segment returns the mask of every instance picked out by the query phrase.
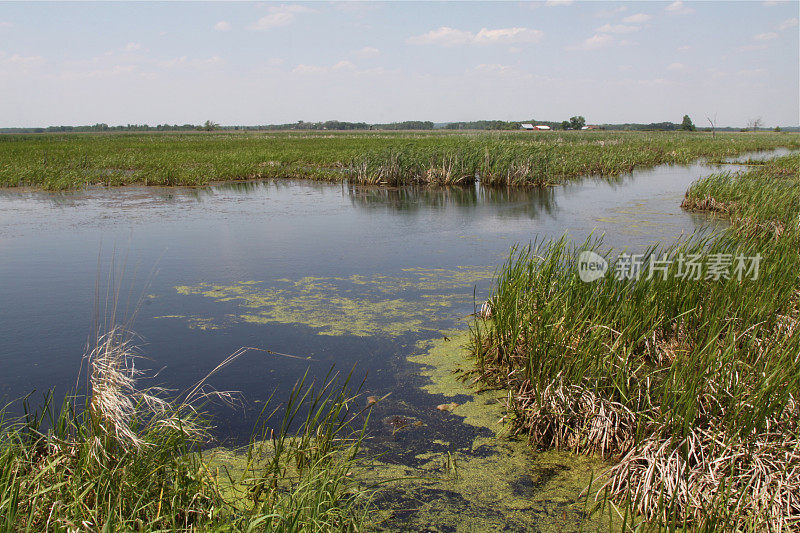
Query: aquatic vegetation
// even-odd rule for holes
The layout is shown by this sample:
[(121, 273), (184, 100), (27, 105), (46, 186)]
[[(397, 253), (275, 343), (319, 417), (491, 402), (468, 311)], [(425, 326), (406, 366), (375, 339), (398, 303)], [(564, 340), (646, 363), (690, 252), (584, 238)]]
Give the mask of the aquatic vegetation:
[[(800, 337), (797, 326), (800, 319), (800, 228), (797, 223), (800, 188), (796, 154), (761, 166), (744, 175), (725, 173), (702, 180), (687, 191), (687, 208), (715, 208), (732, 216), (732, 227), (711, 238), (696, 238), (667, 247), (653, 247), (641, 256), (644, 275), (627, 279), (611, 275), (620, 271), (621, 260), (595, 240), (576, 247), (563, 240), (516, 250), (500, 272), (488, 312), (473, 327), (471, 347), (480, 381), (508, 389), (507, 414), (517, 433), (526, 436), (537, 446), (605, 456), (618, 463), (607, 474), (600, 503), (614, 505), (629, 524), (650, 520), (638, 526), (706, 531), (725, 529), (786, 531), (800, 524), (800, 431), (797, 402), (800, 397)], [(694, 280), (680, 276), (681, 258), (691, 257), (706, 264), (718, 257), (760, 257), (759, 276), (703, 275)], [(583, 251), (592, 251), (607, 260), (610, 273), (592, 283), (582, 281), (578, 275), (578, 257)], [(650, 265), (664, 268), (648, 276)]]
[(742, 231), (762, 230), (771, 233), (778, 237), (800, 221), (800, 156), (786, 156), (770, 161), (761, 161), (748, 172), (740, 173), (722, 173), (713, 175), (694, 183), (687, 192), (682, 206), (686, 209), (718, 213), (725, 216)]
[(782, 147), (800, 149), (800, 135), (784, 133), (749, 133), (719, 134), (716, 138), (700, 133), (662, 132), (552, 132), (545, 135), (533, 135), (528, 132), (471, 132), (438, 131), (414, 133), (361, 132), (313, 134), (281, 133), (243, 133), (81, 134), (0, 135), (0, 186), (32, 186), (50, 189), (65, 189), (94, 185), (205, 185), (211, 182), (268, 178), (299, 178), (392, 186), (413, 184), (430, 185), (469, 185), (479, 179), (483, 184), (504, 187), (547, 185), (590, 174), (610, 176), (667, 163), (685, 164), (701, 158), (722, 159), (748, 152)]
[(286, 403), (270, 412), (265, 405), (263, 421), (245, 451), (247, 468), (234, 473), (204, 454), (211, 428), (202, 411), (202, 404), (212, 398), (230, 398), (224, 394), (205, 389), (208, 377), (237, 358), (239, 351), (223, 361), (207, 378), (177, 397), (170, 397), (160, 388), (138, 389), (131, 334), (117, 327), (102, 336), (88, 358), (90, 390), (86, 396), (68, 396), (58, 412), (54, 411), (52, 392), (46, 396), (43, 407), (18, 420), (0, 418), (0, 529), (7, 531), (87, 530), (184, 531), (212, 530), (227, 531), (359, 531), (368, 495), (349, 478), (363, 436), (362, 413), (348, 408), (352, 401), (347, 381), (331, 379), (321, 386), (306, 385), (301, 378)]
[[(585, 489), (596, 475), (608, 465), (594, 458), (556, 451), (533, 454), (525, 442), (509, 438), (503, 423), (503, 391), (477, 389), (464, 382), (465, 369), (471, 368), (469, 353), (465, 348), (470, 334), (462, 329), (442, 332), (439, 338), (419, 342), (411, 361), (421, 365), (420, 374), (427, 379), (422, 388), (433, 396), (429, 411), (439, 417), (457, 417), (468, 427), (479, 430), (477, 436), (460, 442), (433, 441), (416, 454), (414, 464), (387, 462), (380, 456), (371, 462), (360, 475), (367, 479), (380, 482), (383, 489), (376, 496), (369, 528), (392, 531), (402, 522), (401, 529), (466, 531), (517, 530), (563, 531), (604, 530), (606, 525), (588, 513)], [(458, 404), (447, 411), (437, 411), (436, 403)]]
[[(479, 267), (462, 267), (455, 269), (406, 269), (399, 275), (376, 274), (371, 276), (355, 275), (346, 278), (328, 277), (305, 277), (297, 280), (281, 279), (272, 283), (248, 281), (227, 285), (218, 285), (207, 283), (176, 287), (177, 293), (188, 296), (202, 296), (220, 303), (231, 302), (237, 304), (239, 311), (226, 314), (225, 321), (258, 324), (276, 323), (287, 324), (301, 324), (315, 329), (321, 335), (388, 336), (395, 337), (411, 333), (431, 332), (451, 326), (456, 310), (471, 308), (474, 284), (492, 279), (494, 269)], [(224, 325), (222, 320), (200, 317), (185, 317), (191, 327), (206, 328), (218, 328)]]

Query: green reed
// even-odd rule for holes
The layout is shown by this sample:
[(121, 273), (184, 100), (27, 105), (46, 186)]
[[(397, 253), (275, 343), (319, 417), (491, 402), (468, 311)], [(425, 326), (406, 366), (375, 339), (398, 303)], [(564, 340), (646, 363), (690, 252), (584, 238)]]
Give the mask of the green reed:
[[(564, 239), (514, 250), (501, 270), (493, 296), (473, 329), (472, 349), (483, 380), (509, 388), (509, 414), (517, 431), (530, 437), (536, 445), (605, 455), (618, 461), (606, 476), (607, 505), (623, 508), (640, 529), (682, 528), (709, 532), (719, 528), (749, 530), (786, 530), (800, 524), (800, 295), (800, 175), (797, 171), (800, 156), (790, 156), (759, 166), (744, 174), (722, 173), (697, 182), (687, 193), (686, 207), (712, 209), (730, 214), (732, 226), (719, 235), (697, 236), (667, 247), (655, 246), (642, 253), (642, 275), (635, 279), (617, 279), (612, 273), (625, 262), (595, 238), (577, 246)], [(679, 277), (680, 258), (692, 257), (706, 265), (720, 257), (750, 256), (761, 255), (757, 280), (750, 275), (724, 277), (689, 280)], [(579, 254), (590, 250), (607, 258), (611, 273), (589, 284), (578, 277)], [(649, 266), (664, 266), (649, 277)]]
[(129, 353), (122, 334), (109, 335), (100, 356), (100, 371), (92, 359), (91, 389), (86, 397), (68, 396), (58, 408), (49, 393), (38, 410), (30, 411), (25, 400), (26, 414), (20, 419), (0, 418), (0, 531), (356, 531), (363, 521), (368, 494), (353, 481), (352, 472), (367, 422), (360, 411), (352, 409), (349, 381), (329, 376), (320, 387), (301, 378), (285, 403), (263, 408), (261, 421), (248, 446), (237, 452), (234, 466), (216, 460), (217, 451), (203, 452), (209, 441), (209, 421), (202, 413), (202, 403), (217, 395), (199, 392), (202, 387), (170, 399), (159, 389), (136, 390), (125, 379), (135, 376), (124, 362)]
[(789, 133), (745, 133), (719, 134), (716, 139), (703, 133), (659, 132), (647, 133), (594, 131), (590, 132), (375, 132), (189, 133), (0, 135), (0, 186), (32, 186), (50, 189), (63, 189), (95, 185), (204, 185), (216, 181), (270, 178), (300, 178), (368, 184), (401, 185), (448, 185), (473, 183), (477, 179), (489, 186), (532, 186), (552, 184), (590, 174), (612, 176), (665, 163), (687, 164), (700, 158), (719, 159), (753, 151), (783, 147), (800, 149), (800, 135)]

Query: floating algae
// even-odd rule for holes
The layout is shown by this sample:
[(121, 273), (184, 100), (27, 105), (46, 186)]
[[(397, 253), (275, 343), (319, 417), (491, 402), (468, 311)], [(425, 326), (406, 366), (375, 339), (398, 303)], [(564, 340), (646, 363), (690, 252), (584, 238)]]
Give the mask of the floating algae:
[[(384, 336), (395, 337), (411, 333), (434, 332), (453, 325), (458, 313), (471, 308), (474, 284), (492, 279), (493, 269), (478, 267), (461, 267), (454, 269), (405, 269), (402, 275), (393, 276), (380, 274), (370, 276), (358, 275), (347, 277), (305, 277), (295, 280), (279, 279), (272, 282), (244, 281), (231, 284), (200, 283), (175, 287), (179, 295), (200, 296), (222, 303), (235, 303), (238, 311), (225, 315), (227, 323), (266, 324), (270, 323), (297, 324), (315, 328), (320, 335)], [(192, 327), (201, 327), (204, 321), (199, 317), (191, 317), (187, 320)], [(216, 329), (224, 324), (207, 319)]]
[[(502, 392), (474, 392), (462, 381), (456, 371), (473, 368), (463, 348), (470, 336), (463, 330), (453, 330), (473, 304), (473, 286), (492, 277), (490, 269), (464, 268), (451, 270), (410, 269), (397, 276), (310, 277), (262, 282), (244, 282), (227, 285), (206, 283), (176, 287), (181, 295), (208, 298), (225, 305), (226, 320), (233, 322), (298, 324), (313, 327), (322, 335), (386, 336), (397, 337), (411, 333), (429, 340), (420, 340), (408, 361), (417, 368), (411, 380), (424, 380), (413, 404), (391, 397), (364, 401), (372, 410), (373, 425), (364, 446), (368, 461), (353, 474), (365, 488), (378, 488), (369, 528), (374, 530), (455, 531), (576, 531), (587, 527), (587, 509), (592, 503), (581, 493), (606, 465), (596, 459), (560, 452), (536, 452), (523, 440), (509, 436), (501, 423), (504, 413)], [(240, 459), (219, 450), (215, 462), (234, 464)], [(594, 522), (587, 528), (598, 529)]]
[(462, 347), (468, 339), (468, 332), (444, 332), (444, 339), (418, 342), (418, 351), (409, 360), (424, 365), (421, 374), (430, 380), (422, 387), (432, 396), (431, 409), (435, 409), (435, 400), (459, 398), (458, 406), (450, 413), (441, 413), (441, 416), (462, 418), (461, 423), (483, 430), (472, 441), (455, 444), (440, 440), (432, 440), (427, 447), (439, 449), (416, 454), (417, 465), (376, 461), (362, 474), (373, 483), (385, 484), (375, 501), (379, 509), (373, 527), (380, 530), (449, 531), (575, 531), (601, 527), (586, 515), (592, 501), (587, 503), (584, 491), (595, 476), (608, 466), (597, 459), (560, 452), (536, 452), (525, 442), (505, 435), (500, 421), (503, 415), (503, 405), (497, 392), (473, 392), (458, 376), (458, 371), (471, 366)]
[[(602, 524), (586, 515), (594, 500), (582, 494), (594, 476), (608, 465), (589, 457), (560, 452), (536, 452), (525, 441), (508, 438), (498, 422), (504, 411), (497, 392), (472, 393), (454, 371), (471, 365), (461, 347), (469, 335), (463, 332), (446, 332), (452, 340), (423, 341), (418, 344), (419, 351), (410, 359), (424, 365), (422, 374), (431, 380), (423, 387), (430, 395), (429, 416), (480, 429), (480, 436), (469, 441), (432, 439), (422, 445), (412, 461), (394, 461), (370, 435), (365, 442), (366, 455), (352, 471), (353, 478), (363, 489), (376, 491), (370, 503), (368, 531), (443, 531), (466, 532), (502, 531), (572, 531), (604, 529)], [(220, 480), (240, 478), (249, 468), (259, 468), (242, 452), (218, 447), (203, 454), (210, 472), (223, 471), (231, 476), (219, 475)], [(380, 426), (397, 435), (413, 435), (416, 420), (413, 416), (399, 415), (380, 418)], [(453, 413), (436, 412), (435, 405), (443, 399), (459, 398), (459, 405)], [(247, 486), (230, 486), (225, 489), (227, 493), (238, 498), (247, 494)]]

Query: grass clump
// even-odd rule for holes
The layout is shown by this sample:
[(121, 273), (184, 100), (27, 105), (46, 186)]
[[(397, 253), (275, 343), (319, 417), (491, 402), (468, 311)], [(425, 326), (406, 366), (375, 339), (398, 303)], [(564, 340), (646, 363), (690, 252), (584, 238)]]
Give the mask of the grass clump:
[[(361, 528), (367, 493), (355, 487), (350, 476), (364, 430), (353, 424), (356, 416), (349, 408), (348, 381), (328, 380), (321, 388), (299, 381), (287, 402), (264, 415), (249, 445), (241, 451), (246, 467), (230, 469), (202, 450), (209, 444), (210, 426), (201, 406), (212, 398), (232, 399), (230, 395), (206, 389), (207, 380), (173, 399), (161, 388), (138, 389), (132, 336), (119, 327), (102, 336), (87, 358), (89, 391), (86, 397), (69, 396), (57, 410), (50, 393), (39, 410), (27, 412), (22, 419), (4, 420), (0, 437), (0, 531), (352, 531)], [(211, 373), (231, 363), (241, 352), (236, 352)]]
[[(472, 331), (472, 348), (482, 380), (508, 389), (508, 415), (518, 433), (525, 434), (537, 445), (606, 456), (617, 463), (607, 474), (600, 500), (613, 506), (626, 528), (653, 529), (787, 531), (800, 526), (800, 356), (800, 252), (798, 155), (761, 165), (746, 174), (720, 174), (694, 184), (687, 194), (686, 207), (715, 208), (731, 215), (732, 226), (720, 235), (694, 238), (668, 247), (653, 247), (641, 255), (641, 273), (637, 278), (613, 275), (630, 271), (630, 258), (602, 250), (602, 243), (593, 239), (577, 247), (563, 240), (516, 250), (500, 272), (495, 292)], [(577, 272), (581, 253), (589, 250), (605, 257), (611, 271), (593, 283), (582, 282)], [(757, 277), (747, 258), (759, 256)], [(706, 266), (697, 277), (690, 269), (692, 263)], [(724, 274), (707, 266), (725, 261)]]

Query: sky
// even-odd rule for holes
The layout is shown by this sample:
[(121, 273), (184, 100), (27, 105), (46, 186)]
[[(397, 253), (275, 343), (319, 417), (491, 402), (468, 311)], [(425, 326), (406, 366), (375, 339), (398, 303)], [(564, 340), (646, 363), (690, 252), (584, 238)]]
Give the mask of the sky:
[(95, 124), (200, 123), (209, 120), (228, 126), (335, 120), (377, 123), (408, 120), (463, 121), (483, 119), (559, 121), (583, 114), (588, 123), (679, 122), (687, 113), (699, 127), (715, 116), (719, 126), (741, 126), (760, 116), (765, 126), (798, 125), (800, 112), (799, 2), (590, 2), (552, 1), (532, 2), (347, 2), (99, 3), (0, 3), (0, 127)]

